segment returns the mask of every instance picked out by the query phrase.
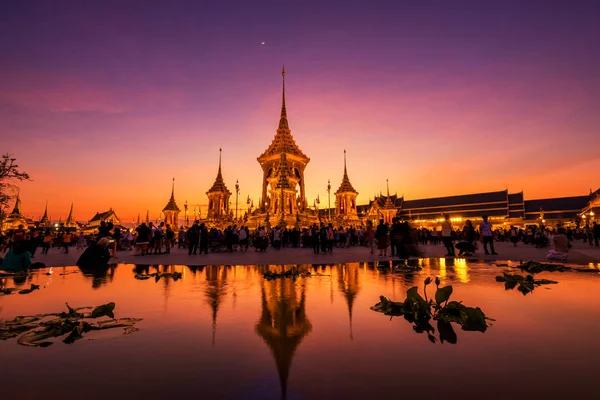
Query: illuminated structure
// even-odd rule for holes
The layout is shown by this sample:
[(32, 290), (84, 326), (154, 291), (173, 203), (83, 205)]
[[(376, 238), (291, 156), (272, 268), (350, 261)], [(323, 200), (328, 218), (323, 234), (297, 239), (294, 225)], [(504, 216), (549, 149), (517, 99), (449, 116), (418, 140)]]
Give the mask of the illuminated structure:
[(483, 214), (488, 216), (493, 225), (513, 225), (520, 226), (544, 224), (551, 226), (558, 224), (576, 225), (585, 226), (595, 217), (596, 210), (600, 209), (600, 190), (594, 192), (590, 191), (590, 195), (530, 200), (525, 200), (523, 192), (509, 194), (508, 190), (462, 195), (412, 200), (408, 200), (394, 195), (390, 196), (388, 191), (388, 196), (379, 196), (367, 205), (358, 206), (359, 213), (365, 213), (367, 219), (375, 220), (379, 217), (385, 218), (382, 209), (386, 208), (391, 209), (390, 204), (395, 208), (398, 217), (402, 220), (409, 221), (414, 227), (431, 227), (439, 225), (443, 219), (443, 214), (448, 214), (452, 222), (461, 225), (467, 218), (475, 223), (479, 223)]
[(229, 210), (229, 200), (232, 193), (227, 188), (224, 182), (221, 171), (221, 157), (222, 149), (219, 149), (219, 163), (217, 176), (215, 181), (210, 189), (206, 193), (208, 197), (208, 212), (207, 219), (216, 223), (225, 221), (230, 219)]
[[(307, 317), (305, 309), (305, 285), (304, 280), (299, 284), (291, 279), (277, 279), (271, 280), (261, 279), (261, 317), (256, 326), (256, 332), (270, 348), (275, 360), (281, 387), (281, 399), (286, 398), (288, 379), (294, 354), (304, 337), (312, 331), (312, 326)], [(277, 266), (275, 272), (283, 272), (283, 266)]]
[(347, 224), (351, 224), (359, 222), (358, 214), (357, 213), (356, 200), (358, 193), (354, 188), (351, 183), (348, 176), (346, 162), (346, 150), (344, 150), (344, 172), (342, 181), (339, 188), (335, 193), (335, 216), (340, 223)]
[(277, 225), (282, 227), (305, 226), (317, 221), (317, 214), (308, 209), (305, 192), (304, 171), (310, 159), (303, 153), (295, 142), (288, 124), (285, 100), (285, 68), (282, 72), (283, 83), (282, 104), (279, 125), (275, 136), (269, 147), (257, 159), (263, 171), (261, 199), (257, 208), (249, 219), (249, 225), (253, 227), (263, 224), (272, 226)]
[(70, 209), (69, 214), (67, 218), (63, 224), (62, 227), (67, 228), (78, 228), (79, 226), (75, 220), (74, 221), (73, 212), (73, 204), (72, 202)]
[(48, 216), (48, 203), (46, 200), (46, 204), (44, 213), (42, 217), (39, 222), (38, 226), (40, 227), (47, 228), (52, 226), (51, 222)]
[(111, 207), (108, 211), (102, 212), (97, 212), (92, 219), (90, 219), (87, 226), (83, 230), (86, 232), (97, 232), (102, 222), (108, 223), (109, 222), (116, 226), (120, 225), (120, 220), (117, 216), (114, 210)]
[(397, 207), (398, 200), (397, 195), (390, 196), (389, 191), (389, 183), (386, 179), (387, 191), (387, 196), (376, 196), (373, 201), (370, 201), (368, 206), (362, 208), (367, 208), (366, 220), (372, 221), (374, 225), (378, 224), (379, 220), (383, 219), (385, 223), (391, 224), (393, 218), (397, 216), (398, 212), (398, 205)]
[(12, 211), (2, 222), (2, 230), (7, 230), (18, 229), (20, 225), (27, 230), (28, 226), (28, 221), (26, 217), (21, 213), (21, 204), (20, 195), (18, 192), (14, 207)]
[[(171, 225), (175, 230), (178, 226), (178, 217), (180, 210), (177, 205), (175, 201), (174, 194), (174, 179), (173, 177), (172, 190), (171, 196), (169, 201), (162, 211), (164, 215), (164, 223)], [(139, 221), (139, 214), (138, 219)]]

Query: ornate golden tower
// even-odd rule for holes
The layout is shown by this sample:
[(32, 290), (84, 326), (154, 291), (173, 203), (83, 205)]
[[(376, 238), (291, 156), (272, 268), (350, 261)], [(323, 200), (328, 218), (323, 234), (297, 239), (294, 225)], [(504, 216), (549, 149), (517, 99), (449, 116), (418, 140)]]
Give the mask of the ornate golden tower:
[(385, 223), (392, 223), (392, 219), (397, 215), (397, 209), (394, 203), (391, 199), (389, 192), (389, 182), (386, 178), (387, 196), (385, 202), (383, 206), (380, 210)]
[(73, 202), (71, 205), (69, 214), (64, 224), (64, 227), (69, 228), (78, 228), (78, 226), (73, 216)]
[(208, 197), (209, 204), (208, 205), (208, 213), (207, 218), (210, 220), (223, 220), (229, 218), (229, 199), (232, 193), (227, 188), (224, 182), (221, 171), (221, 157), (222, 149), (220, 148), (218, 173), (215, 181), (211, 188), (206, 193)]
[(28, 226), (27, 220), (24, 215), (21, 214), (21, 206), (20, 193), (18, 192), (13, 211), (4, 219), (2, 229), (5, 230), (17, 229), (21, 224), (26, 230)]
[(346, 150), (344, 150), (344, 173), (341, 185), (335, 193), (336, 200), (335, 201), (335, 208), (336, 206), (335, 214), (337, 218), (346, 222), (354, 221), (358, 222), (358, 218), (356, 206), (356, 198), (359, 193), (355, 190), (350, 182), (347, 172), (346, 161)]
[[(170, 224), (173, 229), (178, 229), (178, 215), (180, 211), (175, 201), (174, 196), (174, 182), (175, 178), (173, 178), (172, 187), (172, 191), (171, 196), (169, 201), (162, 211), (165, 217), (164, 221), (166, 224)], [(139, 215), (138, 218), (139, 221)]]
[(39, 222), (39, 226), (42, 227), (49, 227), (51, 226), (51, 222), (48, 216), (47, 209), (48, 202), (46, 200), (46, 204), (44, 214)]
[(304, 171), (310, 159), (304, 154), (296, 144), (289, 128), (285, 102), (285, 68), (282, 72), (283, 85), (281, 114), (277, 132), (270, 146), (257, 159), (263, 170), (263, 176), (261, 200), (257, 212), (263, 214), (268, 213), (273, 220), (271, 224), (276, 223), (294, 226), (297, 218), (306, 217), (307, 209), (307, 204), (305, 196), (305, 190)]

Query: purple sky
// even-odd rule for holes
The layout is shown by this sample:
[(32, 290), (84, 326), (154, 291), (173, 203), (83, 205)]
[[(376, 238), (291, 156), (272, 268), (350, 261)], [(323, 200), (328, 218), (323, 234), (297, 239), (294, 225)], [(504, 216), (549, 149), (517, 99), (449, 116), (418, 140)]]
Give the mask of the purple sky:
[(278, 1), (3, 1), (0, 5), (0, 114), (1, 150), (12, 152), (35, 181), (22, 186), (23, 209), (36, 218), (48, 198), (52, 217), (66, 217), (70, 203), (74, 201), (77, 219), (89, 219), (96, 212), (113, 206), (124, 220), (149, 210), (154, 219), (168, 200), (172, 176), (176, 177), (177, 203), (206, 204), (205, 193), (215, 179), (219, 147), (223, 147), (223, 174), (230, 191), (239, 178), (242, 198), (259, 196), (261, 171), (256, 159), (270, 143), (277, 127), (281, 98), (281, 65), (286, 64), (286, 93), (290, 127), (299, 146), (311, 159), (306, 171), (308, 203), (318, 194), (323, 202), (328, 178), (336, 190), (341, 180), (343, 149), (347, 148), (350, 179), (359, 192), (359, 205), (384, 188), (387, 177), (392, 191), (413, 198), (498, 190), (525, 191), (526, 198), (583, 194), (598, 187), (600, 102), (600, 3), (591, 1)]

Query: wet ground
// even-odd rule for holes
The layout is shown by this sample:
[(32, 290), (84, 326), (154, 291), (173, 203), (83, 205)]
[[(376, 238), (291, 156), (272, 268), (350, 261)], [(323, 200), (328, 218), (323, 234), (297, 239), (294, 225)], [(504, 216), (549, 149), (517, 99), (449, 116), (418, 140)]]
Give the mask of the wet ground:
[[(4, 397), (24, 399), (43, 398), (79, 399), (126, 398), (162, 399), (183, 396), (231, 399), (361, 399), (365, 398), (392, 399), (409, 396), (475, 399), (594, 397), (597, 392), (600, 326), (600, 278), (597, 263), (584, 266), (596, 272), (542, 272), (534, 277), (556, 280), (559, 284), (541, 285), (526, 295), (495, 280), (503, 272), (524, 274), (515, 268), (465, 260), (427, 259), (419, 261), (423, 269), (413, 273), (394, 273), (370, 263), (344, 263), (297, 266), (312, 273), (311, 277), (263, 279), (266, 269), (278, 272), (292, 267), (271, 265), (190, 267), (181, 265), (136, 266), (124, 263), (94, 275), (70, 266), (32, 271), (26, 278), (2, 277), (2, 287), (28, 288), (33, 283), (41, 287), (29, 294), (0, 295), (0, 320), (7, 321), (17, 316), (64, 311), (68, 302), (71, 307), (92, 306), (115, 301), (115, 317), (141, 317), (137, 333), (88, 335), (71, 345), (58, 340), (47, 348), (21, 346), (15, 339), (0, 341), (0, 356)], [(401, 302), (410, 286), (418, 286), (422, 295), (423, 279), (438, 277), (442, 286), (453, 285), (452, 299), (483, 310), (494, 322), (485, 332), (465, 331), (453, 323), (457, 343), (440, 342), (440, 332), (433, 332), (434, 342), (402, 317), (391, 318), (370, 309), (382, 295)], [(137, 280), (135, 276), (157, 273), (181, 272), (181, 278)], [(430, 299), (436, 290), (433, 284), (428, 291)]]

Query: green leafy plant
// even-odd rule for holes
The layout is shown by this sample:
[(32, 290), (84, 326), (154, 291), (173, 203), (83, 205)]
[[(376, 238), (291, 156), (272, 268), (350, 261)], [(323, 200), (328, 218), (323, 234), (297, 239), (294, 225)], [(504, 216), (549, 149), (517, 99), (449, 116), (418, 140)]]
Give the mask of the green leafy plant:
[(494, 321), (487, 317), (479, 307), (467, 307), (460, 302), (450, 301), (453, 291), (452, 286), (440, 287), (440, 278), (435, 278), (436, 291), (433, 299), (428, 299), (427, 292), (427, 287), (432, 281), (429, 276), (424, 282), (424, 298), (419, 294), (416, 286), (407, 290), (404, 302), (395, 302), (388, 299), (384, 296), (380, 296), (380, 302), (370, 308), (374, 311), (380, 312), (391, 317), (401, 316), (407, 321), (413, 324), (413, 329), (417, 334), (426, 333), (429, 340), (434, 344), (437, 340), (435, 335), (436, 330), (430, 322), (436, 320), (440, 343), (447, 342), (454, 345), (457, 341), (457, 336), (451, 323), (459, 324), (462, 330), (485, 332), (489, 326), (488, 321)]
[(511, 274), (503, 273), (503, 276), (496, 276), (496, 282), (505, 282), (505, 290), (511, 290), (515, 288), (524, 295), (531, 293), (537, 286), (544, 285), (553, 284), (557, 284), (559, 282), (545, 279), (536, 279), (531, 275), (524, 276), (516, 274)]

